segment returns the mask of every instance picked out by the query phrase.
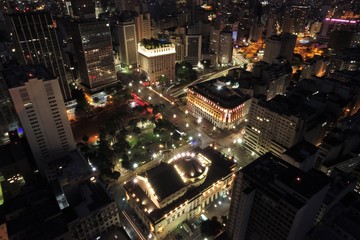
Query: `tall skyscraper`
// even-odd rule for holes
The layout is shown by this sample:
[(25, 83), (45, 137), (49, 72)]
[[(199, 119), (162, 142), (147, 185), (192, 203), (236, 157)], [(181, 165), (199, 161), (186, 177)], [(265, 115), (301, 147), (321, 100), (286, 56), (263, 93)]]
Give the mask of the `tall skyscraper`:
[(143, 39), (149, 39), (153, 37), (152, 30), (151, 20), (150, 13), (146, 13), (144, 14), (140, 14), (134, 18), (135, 22), (137, 38), (138, 42), (139, 42)]
[(271, 64), (274, 60), (275, 59), (279, 57), (283, 57), (288, 61), (291, 63), (296, 42), (297, 36), (288, 33), (284, 33), (280, 35), (274, 35), (266, 39), (266, 45), (265, 47), (263, 61), (264, 61)]
[(78, 70), (80, 74), (81, 83), (90, 91), (95, 92), (102, 90), (106, 87), (112, 85), (117, 82), (113, 53), (113, 49), (109, 23), (108, 21), (89, 21), (87, 22), (81, 22), (75, 23), (73, 37), (76, 55)]
[(138, 60), (137, 45), (138, 41), (137, 38), (135, 25), (134, 21), (128, 21), (124, 22), (119, 22), (117, 26), (118, 39), (119, 45), (119, 55), (121, 63), (123, 66), (127, 66), (131, 65), (135, 67), (138, 65)]
[(194, 66), (196, 66), (200, 63), (202, 54), (201, 55), (202, 41), (202, 36), (200, 35), (186, 35), (185, 38), (185, 60), (189, 62)]
[(329, 178), (323, 173), (314, 169), (305, 172), (280, 159), (269, 153), (267, 153), (248, 165), (238, 172), (234, 184), (230, 207), (227, 234), (230, 239), (237, 240), (252, 240), (259, 239), (276, 240), (280, 239), (295, 240), (300, 240), (304, 239), (306, 233), (313, 227), (315, 218), (320, 208), (329, 187)]
[(17, 58), (21, 64), (44, 64), (53, 75), (58, 78), (59, 83), (64, 100), (67, 101), (71, 99), (71, 94), (65, 69), (61, 50), (56, 30), (57, 26), (56, 21), (49, 13), (43, 12), (33, 12), (29, 13), (24, 13), (10, 14), (9, 18), (12, 29)]
[(220, 40), (219, 49), (218, 60), (219, 64), (224, 65), (226, 65), (232, 62), (233, 41), (232, 36), (232, 32), (230, 31), (221, 31), (220, 34)]
[(264, 154), (269, 151), (279, 156), (281, 154), (287, 149), (291, 147), (301, 139), (304, 129), (306, 113), (308, 111), (310, 112), (310, 106), (307, 111), (305, 106), (299, 107), (292, 101), (290, 99), (280, 95), (278, 95), (269, 101), (261, 100), (254, 98), (250, 107), (248, 121), (246, 128), (246, 132), (244, 136), (244, 141), (247, 146), (260, 154)]
[(8, 89), (17, 114), (22, 126), (34, 157), (40, 171), (49, 181), (56, 178), (56, 171), (58, 170), (53, 162), (68, 153), (75, 148), (75, 143), (69, 121), (68, 122), (65, 106), (58, 81), (53, 76), (43, 65), (27, 65), (22, 67), (9, 68), (3, 71), (2, 74)]
[[(175, 56), (176, 58), (175, 46), (172, 44), (162, 44), (157, 40), (155, 39), (145, 40), (146, 43), (139, 44), (138, 48), (140, 68), (146, 73), (151, 84), (156, 83), (161, 77), (165, 77), (170, 80), (175, 80)], [(156, 45), (158, 47), (152, 47)]]

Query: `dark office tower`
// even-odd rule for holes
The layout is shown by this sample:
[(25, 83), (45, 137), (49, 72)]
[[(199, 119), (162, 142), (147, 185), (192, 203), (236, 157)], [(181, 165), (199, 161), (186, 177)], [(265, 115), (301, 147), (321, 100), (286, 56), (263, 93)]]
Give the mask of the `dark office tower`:
[(202, 36), (200, 35), (187, 35), (183, 38), (185, 38), (185, 60), (189, 62), (194, 66), (197, 66), (200, 62), (202, 60), (201, 57)]
[(64, 65), (63, 58), (56, 30), (57, 26), (56, 21), (49, 13), (43, 12), (32, 12), (30, 13), (24, 13), (10, 14), (8, 19), (12, 28), (13, 38), (15, 46), (17, 58), (21, 64), (44, 64), (47, 68), (58, 80), (64, 100), (67, 101), (71, 99), (71, 94)]
[(137, 53), (138, 42), (136, 34), (136, 29), (135, 24), (133, 20), (127, 20), (129, 21), (119, 22), (116, 27), (117, 31), (117, 35), (118, 39), (117, 40), (119, 44), (119, 55), (122, 67), (123, 66), (130, 66), (136, 67), (138, 64), (138, 51)]
[(71, 0), (72, 11), (72, 15), (74, 18), (83, 20), (88, 19), (96, 19), (95, 10), (96, 5), (95, 0)]
[(274, 60), (275, 59), (279, 57), (283, 57), (288, 61), (291, 63), (296, 42), (297, 36), (288, 33), (284, 33), (280, 35), (274, 35), (266, 39), (266, 45), (265, 47), (263, 61), (264, 61), (271, 64)]
[(112, 84), (116, 83), (117, 79), (115, 71), (112, 42), (109, 25), (109, 21), (90, 21), (88, 22), (83, 22), (75, 23), (73, 38), (79, 74), (82, 84), (91, 92), (97, 92)]
[(253, 240), (257, 239), (276, 240), (282, 239), (291, 240), (300, 240), (304, 239), (305, 235), (313, 226), (315, 217), (318, 212), (329, 187), (329, 179), (325, 174), (317, 170), (313, 169), (306, 172), (299, 169), (275, 156), (268, 152), (238, 172), (234, 184), (228, 222), (227, 234), (230, 239)]
[(137, 41), (139, 42), (144, 39), (149, 39), (153, 37), (151, 25), (151, 20), (150, 13), (146, 13), (144, 14), (140, 14), (134, 17), (135, 25), (136, 29)]

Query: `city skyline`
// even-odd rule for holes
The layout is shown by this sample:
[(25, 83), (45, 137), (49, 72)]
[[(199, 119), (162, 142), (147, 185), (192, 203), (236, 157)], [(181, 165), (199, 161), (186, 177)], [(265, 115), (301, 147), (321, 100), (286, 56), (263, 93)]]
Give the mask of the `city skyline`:
[(360, 170), (360, 0), (326, 0), (98, 0), (0, 0), (0, 210), (1, 214), (0, 239), (136, 239), (193, 240), (205, 239), (252, 240), (304, 240), (359, 239)]

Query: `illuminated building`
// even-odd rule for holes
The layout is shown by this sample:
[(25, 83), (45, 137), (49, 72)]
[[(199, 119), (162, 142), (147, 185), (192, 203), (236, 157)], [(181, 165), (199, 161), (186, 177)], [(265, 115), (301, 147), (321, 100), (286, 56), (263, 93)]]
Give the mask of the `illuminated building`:
[(56, 169), (49, 166), (50, 162), (55, 159), (65, 155), (75, 148), (75, 143), (69, 121), (68, 122), (65, 106), (58, 81), (53, 76), (43, 65), (28, 65), (21, 67), (17, 67), (6, 69), (2, 72), (3, 77), (8, 88), (13, 103), (31, 149), (33, 155), (42, 175), (49, 180), (53, 180), (56, 176)]
[(232, 62), (233, 45), (232, 32), (233, 31), (221, 31), (220, 34), (219, 42), (219, 46), (218, 63), (221, 65), (226, 65)]
[(329, 178), (323, 173), (317, 170), (313, 169), (306, 172), (299, 169), (271, 154), (267, 153), (243, 168), (238, 173), (235, 179), (227, 226), (227, 234), (229, 238), (233, 240), (242, 239), (246, 240), (259, 239), (276, 240), (280, 239), (295, 240), (303, 240), (306, 234), (314, 225), (314, 221), (329, 188)]
[(197, 149), (193, 152), (184, 152), (177, 155), (129, 181), (124, 186), (129, 204), (133, 208), (148, 230), (155, 235), (156, 239), (162, 239), (182, 222), (193, 218), (200, 215), (207, 206), (221, 197), (225, 197), (231, 190), (235, 167), (234, 162), (225, 158), (220, 152), (209, 147), (205, 149)]
[(276, 58), (281, 57), (285, 58), (285, 59), (291, 63), (296, 42), (297, 37), (296, 35), (292, 35), (288, 33), (284, 33), (280, 35), (274, 35), (266, 39), (266, 43), (264, 53), (263, 61), (264, 61), (271, 64)]
[(76, 23), (75, 29), (73, 37), (78, 68), (82, 84), (91, 92), (98, 92), (109, 86), (114, 85), (117, 81), (113, 53), (113, 49), (109, 23), (108, 21), (91, 21), (87, 22), (82, 22)]
[(135, 25), (133, 21), (128, 21), (122, 22), (122, 21), (118, 23), (117, 27), (119, 42), (119, 52), (121, 64), (124, 66), (130, 66), (137, 67), (138, 63), (138, 59), (137, 46), (138, 42), (136, 34), (136, 30)]
[(316, 113), (313, 108), (312, 111), (310, 107), (299, 104), (288, 98), (278, 94), (276, 97), (268, 101), (266, 101), (254, 98), (252, 101), (248, 116), (248, 121), (244, 137), (244, 143), (251, 149), (261, 154), (264, 154), (269, 151), (279, 156), (286, 150), (298, 142), (303, 136), (306, 115), (309, 118)]
[(155, 84), (159, 79), (161, 77), (165, 77), (171, 80), (175, 80), (175, 59), (176, 55), (175, 46), (172, 44), (167, 44), (169, 43), (163, 44), (158, 41), (160, 40), (151, 39), (147, 41), (153, 41), (157, 43), (153, 45), (145, 45), (141, 43), (138, 46), (139, 60), (140, 64), (140, 68), (146, 73), (149, 80), (151, 84)]
[(15, 44), (15, 53), (18, 59), (21, 64), (44, 64), (53, 75), (58, 78), (59, 83), (64, 100), (67, 101), (71, 99), (71, 95), (65, 68), (61, 49), (56, 30), (57, 26), (56, 22), (49, 13), (43, 12), (33, 12), (29, 13), (24, 13), (10, 14), (9, 17), (10, 24), (12, 28), (13, 36)]
[(206, 119), (217, 127), (223, 129), (228, 128), (232, 128), (242, 122), (247, 114), (249, 109), (251, 100), (249, 96), (246, 95), (237, 89), (228, 87), (225, 82), (218, 80), (213, 80), (207, 82), (198, 84), (194, 86), (189, 86), (187, 93), (187, 107), (192, 114), (197, 117)]

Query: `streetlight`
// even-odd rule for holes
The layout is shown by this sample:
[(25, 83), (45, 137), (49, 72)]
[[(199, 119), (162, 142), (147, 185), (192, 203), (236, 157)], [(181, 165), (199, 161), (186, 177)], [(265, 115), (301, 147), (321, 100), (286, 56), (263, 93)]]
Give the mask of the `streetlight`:
[(186, 123), (186, 127), (189, 127), (189, 125), (190, 124)]
[(148, 100), (151, 100), (152, 99), (150, 95), (148, 98)]
[(185, 110), (185, 114), (188, 114), (188, 110)]
[(202, 121), (202, 118), (200, 116), (197, 120), (197, 121), (199, 125)]
[(176, 118), (176, 114), (175, 115), (174, 113), (173, 118)]

